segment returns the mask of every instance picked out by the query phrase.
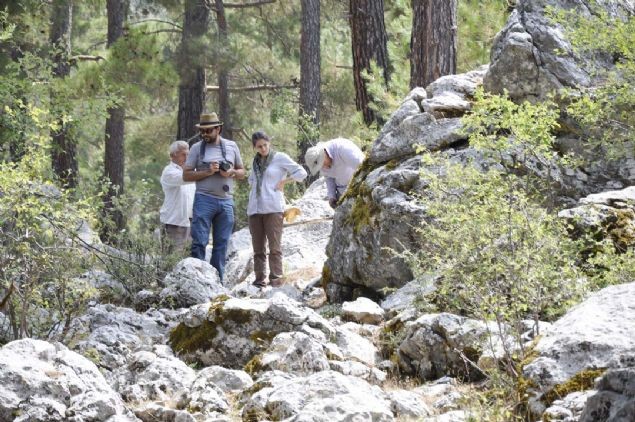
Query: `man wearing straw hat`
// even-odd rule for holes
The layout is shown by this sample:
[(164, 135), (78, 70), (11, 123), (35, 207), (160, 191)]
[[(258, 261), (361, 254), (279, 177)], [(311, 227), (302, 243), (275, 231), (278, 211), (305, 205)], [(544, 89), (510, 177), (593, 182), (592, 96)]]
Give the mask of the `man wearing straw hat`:
[(364, 154), (359, 147), (349, 140), (344, 138), (338, 138), (325, 142), (320, 142), (316, 145), (308, 149), (305, 155), (305, 163), (312, 175), (316, 175), (319, 171), (325, 177), (326, 181), (329, 204), (332, 208), (336, 208), (338, 201), (344, 193), (355, 171), (364, 159)]
[(244, 179), (245, 173), (239, 149), (235, 142), (221, 137), (223, 123), (218, 118), (215, 112), (208, 114), (201, 114), (200, 121), (196, 126), (199, 130), (199, 140), (192, 146), (184, 167), (183, 180), (196, 182), (191, 229), (192, 241), (191, 256), (203, 260), (205, 259), (205, 248), (209, 242), (210, 228), (213, 236), (213, 245), (210, 263), (218, 271), (221, 282), (223, 281), (225, 263), (226, 259), (227, 245), (231, 235), (234, 223), (233, 196), (234, 179)]

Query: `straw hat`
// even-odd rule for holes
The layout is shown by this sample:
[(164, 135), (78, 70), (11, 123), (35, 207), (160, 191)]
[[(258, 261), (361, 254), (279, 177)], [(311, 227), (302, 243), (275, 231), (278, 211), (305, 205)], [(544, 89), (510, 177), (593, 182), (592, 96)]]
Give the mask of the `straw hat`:
[(223, 125), (223, 122), (219, 121), (218, 117), (216, 113), (210, 113), (208, 114), (201, 114), (200, 117), (200, 121), (197, 125), (196, 123), (196, 128), (205, 128), (221, 126)]

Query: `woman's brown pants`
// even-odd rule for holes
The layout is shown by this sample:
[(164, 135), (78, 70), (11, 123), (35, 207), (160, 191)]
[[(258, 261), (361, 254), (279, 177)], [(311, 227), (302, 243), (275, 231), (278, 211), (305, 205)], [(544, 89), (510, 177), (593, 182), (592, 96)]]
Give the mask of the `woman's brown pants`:
[(270, 281), (281, 278), (283, 274), (281, 243), (283, 227), (283, 213), (271, 213), (269, 214), (256, 214), (249, 216), (249, 227), (252, 239), (252, 245), (254, 253), (254, 270), (256, 281), (263, 281), (266, 277), (266, 243), (268, 243), (269, 251), (269, 277)]

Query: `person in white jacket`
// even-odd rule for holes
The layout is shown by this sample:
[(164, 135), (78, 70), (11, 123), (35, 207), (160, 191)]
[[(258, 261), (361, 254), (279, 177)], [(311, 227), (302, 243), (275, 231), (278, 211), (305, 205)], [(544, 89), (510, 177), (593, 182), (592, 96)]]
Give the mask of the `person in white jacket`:
[(348, 139), (342, 138), (337, 138), (326, 142), (320, 142), (316, 145), (308, 149), (305, 155), (305, 162), (312, 175), (316, 175), (320, 170), (326, 181), (329, 204), (332, 208), (336, 207), (339, 200), (344, 193), (354, 173), (364, 159), (364, 154), (358, 146)]
[(189, 153), (188, 143), (184, 141), (174, 141), (169, 148), (169, 154), (171, 161), (163, 170), (160, 181), (164, 194), (164, 201), (160, 209), (160, 221), (162, 225), (162, 237), (167, 240), (164, 244), (164, 249), (169, 252), (175, 249), (179, 251), (184, 250), (190, 234), (190, 221), (192, 217), (192, 211), (195, 189), (194, 182), (183, 182), (183, 166)]
[(254, 254), (254, 268), (255, 278), (253, 285), (260, 287), (266, 286), (266, 242), (269, 248), (269, 285), (276, 287), (282, 284), (283, 271), (281, 246), (283, 226), (283, 216), (285, 204), (284, 195), (284, 187), (286, 183), (294, 181), (299, 182), (305, 179), (307, 174), (303, 167), (296, 163), (286, 153), (274, 151), (271, 147), (271, 140), (264, 132), (258, 131), (252, 135), (252, 144), (256, 153), (253, 161), (252, 170), (248, 179), (251, 188), (247, 210)]

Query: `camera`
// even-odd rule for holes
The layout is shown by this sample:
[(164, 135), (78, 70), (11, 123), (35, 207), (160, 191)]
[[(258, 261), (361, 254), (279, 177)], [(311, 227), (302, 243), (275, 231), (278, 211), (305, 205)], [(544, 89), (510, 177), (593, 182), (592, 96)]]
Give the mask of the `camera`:
[(232, 163), (228, 161), (224, 160), (223, 160), (219, 162), (219, 166), (220, 170), (227, 172), (229, 170), (233, 167)]

